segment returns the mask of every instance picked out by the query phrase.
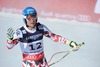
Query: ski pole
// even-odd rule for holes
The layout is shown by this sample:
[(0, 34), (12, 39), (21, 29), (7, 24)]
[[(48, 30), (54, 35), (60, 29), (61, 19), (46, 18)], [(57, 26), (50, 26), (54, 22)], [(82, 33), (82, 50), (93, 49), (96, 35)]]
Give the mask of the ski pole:
[[(51, 58), (48, 63), (50, 62), (53, 57), (57, 54), (62, 53), (66, 53), (62, 58), (50, 64), (49, 67), (59, 62), (72, 52), (75, 50), (73, 48), (67, 51), (58, 52), (54, 54)], [(77, 47), (78, 49), (82, 46), (86, 44), (83, 42), (79, 44), (78, 45)]]

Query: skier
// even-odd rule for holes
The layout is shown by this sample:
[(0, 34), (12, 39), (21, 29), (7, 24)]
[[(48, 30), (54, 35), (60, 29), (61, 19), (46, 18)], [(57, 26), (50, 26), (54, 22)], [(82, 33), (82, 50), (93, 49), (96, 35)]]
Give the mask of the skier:
[(38, 22), (36, 21), (38, 21), (37, 12), (33, 7), (26, 7), (23, 11), (24, 18), (23, 18), (25, 25), (26, 26), (21, 26), (23, 27), (19, 28), (15, 31), (11, 28), (10, 27), (7, 31), (7, 47), (8, 49), (12, 49), (15, 45), (19, 43), (22, 51), (22, 55), (23, 59), (22, 66), (25, 67), (49, 67), (48, 63), (47, 62), (44, 54), (43, 41), (43, 36), (45, 36), (49, 38), (55, 42), (62, 42), (64, 44), (68, 44), (68, 45), (76, 50), (77, 50), (77, 46), (76, 42), (70, 40), (62, 37), (63, 36), (57, 35), (53, 33), (44, 25)]

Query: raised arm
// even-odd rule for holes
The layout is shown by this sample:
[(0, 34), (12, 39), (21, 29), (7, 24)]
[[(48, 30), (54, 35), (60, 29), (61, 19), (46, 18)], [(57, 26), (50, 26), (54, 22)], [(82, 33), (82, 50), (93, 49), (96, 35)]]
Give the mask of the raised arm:
[(8, 49), (12, 49), (19, 41), (19, 40), (22, 36), (22, 34), (20, 30), (16, 30), (16, 32), (13, 32), (15, 31), (11, 28), (10, 27), (7, 31), (7, 45), (6, 45)]

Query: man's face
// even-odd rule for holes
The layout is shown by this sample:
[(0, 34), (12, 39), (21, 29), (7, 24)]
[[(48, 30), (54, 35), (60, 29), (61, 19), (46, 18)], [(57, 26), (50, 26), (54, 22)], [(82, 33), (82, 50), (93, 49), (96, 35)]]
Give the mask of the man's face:
[(34, 28), (37, 22), (37, 15), (27, 15), (26, 18), (28, 27), (33, 28)]

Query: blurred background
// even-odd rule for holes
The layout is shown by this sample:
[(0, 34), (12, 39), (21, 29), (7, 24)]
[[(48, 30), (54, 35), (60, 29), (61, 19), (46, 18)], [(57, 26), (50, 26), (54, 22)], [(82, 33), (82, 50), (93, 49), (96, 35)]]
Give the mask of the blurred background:
[[(77, 42), (78, 43), (85, 42), (86, 44), (86, 45), (81, 47), (77, 52), (73, 52), (68, 55), (68, 56), (58, 63), (54, 65), (50, 66), (53, 67), (75, 67), (100, 67), (100, 41), (99, 43), (100, 35), (100, 0), (20, 0), (22, 1), (16, 0), (1, 0), (0, 3), (0, 42), (1, 47), (0, 48), (0, 66), (3, 67), (8, 67), (6, 66), (13, 67), (22, 67), (22, 59), (20, 47), (21, 46), (17, 45), (11, 50), (8, 50), (6, 46), (6, 32), (9, 27), (13, 27), (16, 31), (17, 28), (19, 28), (24, 25), (22, 13), (23, 9), (28, 6), (32, 6), (33, 7), (37, 10), (38, 14), (38, 22), (39, 22), (47, 26), (50, 30), (56, 34), (60, 35), (65, 38), (70, 39)], [(56, 43), (45, 37), (44, 38), (44, 45), (45, 55), (48, 61), (52, 55), (57, 52), (61, 51), (65, 51), (71, 49), (66, 45), (61, 44), (63, 43)], [(64, 54), (57, 54), (50, 63), (52, 63), (55, 61), (59, 60)]]

